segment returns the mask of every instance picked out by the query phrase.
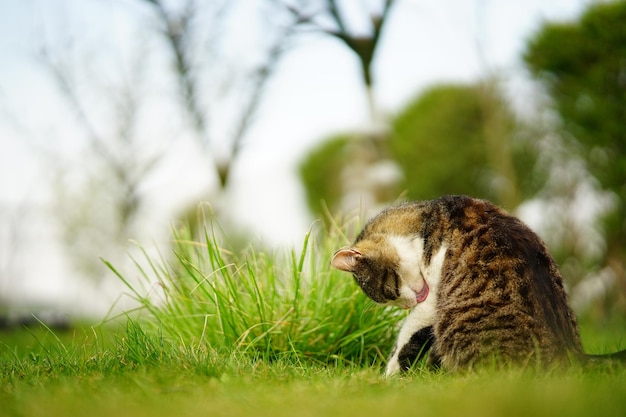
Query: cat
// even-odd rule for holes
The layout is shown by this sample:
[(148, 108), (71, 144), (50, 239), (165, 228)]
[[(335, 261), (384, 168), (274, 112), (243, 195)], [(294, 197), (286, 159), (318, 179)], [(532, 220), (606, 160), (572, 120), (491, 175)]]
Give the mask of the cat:
[[(351, 247), (342, 248), (334, 254), (331, 264), (334, 268), (352, 273), (358, 285), (374, 302), (411, 309), (400, 330), (385, 371), (390, 376), (409, 369), (413, 363), (427, 355), (429, 365), (451, 371), (469, 370), (483, 365), (504, 364), (524, 365), (565, 363), (572, 360), (590, 360), (599, 356), (584, 354), (576, 318), (569, 305), (560, 272), (542, 240), (527, 226), (518, 219), (490, 202), (465, 196), (446, 196), (433, 200), (399, 204), (386, 209), (368, 222)], [(626, 359), (626, 350), (612, 355)]]

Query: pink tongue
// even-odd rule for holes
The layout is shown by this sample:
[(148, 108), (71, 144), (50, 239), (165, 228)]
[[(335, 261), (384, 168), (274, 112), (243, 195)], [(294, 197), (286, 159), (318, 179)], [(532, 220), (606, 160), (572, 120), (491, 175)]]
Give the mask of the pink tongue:
[(424, 301), (427, 297), (429, 293), (429, 288), (426, 282), (427, 281), (424, 281), (424, 285), (422, 289), (419, 293), (416, 294), (416, 299), (417, 303), (420, 303)]

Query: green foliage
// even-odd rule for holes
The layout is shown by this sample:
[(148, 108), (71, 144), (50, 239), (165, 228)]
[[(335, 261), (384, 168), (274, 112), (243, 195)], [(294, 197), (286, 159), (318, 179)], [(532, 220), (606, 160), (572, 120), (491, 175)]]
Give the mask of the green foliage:
[[(389, 154), (399, 166), (405, 180), (391, 192), (391, 202), (403, 190), (409, 199), (429, 199), (445, 194), (465, 194), (489, 199), (512, 210), (525, 199), (536, 194), (543, 186), (547, 177), (547, 170), (538, 164), (538, 145), (530, 129), (515, 118), (507, 103), (500, 95), (495, 81), (486, 81), (472, 85), (441, 85), (433, 87), (421, 95), (392, 120), (392, 129), (388, 137), (378, 142), (378, 157)], [(323, 214), (322, 199), (333, 212), (341, 196), (345, 191), (340, 173), (356, 158), (348, 153), (349, 136), (340, 136), (323, 143), (308, 155), (302, 165), (300, 174), (306, 190), (309, 206), (314, 213)]]
[[(183, 230), (177, 236), (174, 249), (175, 261), (168, 263), (149, 260), (150, 270), (141, 269), (146, 289), (145, 293), (122, 276), (147, 315), (142, 323), (150, 323), (154, 332), (161, 332), (163, 338), (175, 340), (184, 346), (199, 345), (226, 354), (243, 354), (271, 361), (286, 357), (296, 357), (300, 360), (349, 362), (358, 364), (380, 362), (393, 343), (393, 330), (399, 318), (396, 311), (378, 307), (366, 298), (347, 274), (330, 269), (330, 258), (337, 248), (344, 245), (338, 235), (320, 244), (309, 234), (305, 239), (302, 252), (298, 254), (293, 251), (287, 256), (273, 255), (252, 249), (239, 255), (223, 248), (215, 228), (205, 228), (204, 242), (190, 241), (188, 232)], [(155, 287), (162, 299), (155, 299)], [(155, 352), (146, 352), (146, 357), (153, 357)]]
[(593, 4), (578, 21), (569, 23), (547, 24), (530, 40), (524, 58), (527, 65), (534, 75), (541, 80), (548, 90), (561, 117), (564, 129), (587, 164), (588, 168), (604, 189), (614, 192), (620, 200), (618, 212), (614, 213), (611, 226), (606, 230), (621, 234), (621, 243), (626, 243), (626, 224), (624, 220), (626, 213), (626, 132), (624, 125), (626, 113), (626, 31), (623, 26), (626, 19), (626, 1)]
[(612, 291), (605, 301), (605, 314), (623, 314), (626, 310), (626, 131), (624, 124), (626, 113), (626, 32), (623, 25), (626, 20), (626, 1), (600, 2), (589, 7), (579, 20), (568, 23), (548, 23), (529, 41), (524, 57), (526, 64), (531, 71), (545, 86), (562, 121), (563, 136), (584, 161), (588, 170), (598, 182), (601, 188), (615, 195), (615, 206), (605, 216), (602, 223), (606, 246), (602, 262), (612, 270), (616, 278), (618, 291)]
[(484, 192), (485, 188), (477, 185), (486, 181), (485, 169), (487, 164), (485, 144), (481, 137), (482, 129), (482, 117), (479, 99), (473, 87), (457, 85), (459, 86), (437, 86), (427, 91), (405, 109), (393, 122), (394, 133), (390, 141), (391, 150), (406, 176), (409, 199), (428, 199), (443, 194), (466, 194), (493, 198), (494, 196)]
[(594, 152), (586, 158), (594, 175), (607, 187), (623, 187), (626, 176), (626, 131), (623, 124), (626, 111), (626, 87), (624, 61), (626, 57), (626, 31), (623, 26), (626, 19), (626, 1), (594, 4), (581, 18), (579, 22), (560, 24), (546, 24), (529, 43), (524, 58), (531, 71), (543, 81), (555, 103), (566, 128), (581, 145), (583, 155)]
[(474, 85), (440, 85), (427, 90), (397, 116), (393, 123), (393, 134), (390, 139), (390, 149), (405, 175), (405, 185), (409, 199), (427, 199), (446, 194), (465, 194), (490, 199), (512, 210), (523, 198), (533, 194), (541, 187), (545, 174), (541, 175), (536, 166), (537, 154), (532, 142), (517, 133), (520, 126), (492, 83), (487, 82)]
[(350, 156), (347, 152), (347, 145), (350, 139), (349, 135), (340, 135), (323, 142), (311, 151), (302, 162), (300, 166), (300, 177), (304, 185), (308, 207), (315, 213), (323, 213), (325, 206), (330, 207), (337, 207), (344, 191), (342, 187), (341, 174), (343, 169), (350, 161)]

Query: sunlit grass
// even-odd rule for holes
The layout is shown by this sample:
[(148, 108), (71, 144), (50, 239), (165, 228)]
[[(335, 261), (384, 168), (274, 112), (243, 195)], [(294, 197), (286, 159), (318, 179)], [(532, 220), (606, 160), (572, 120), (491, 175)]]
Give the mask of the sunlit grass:
[[(464, 374), (451, 374), (418, 366), (404, 377), (384, 379), (381, 367), (393, 341), (394, 328), (402, 313), (377, 307), (365, 298), (350, 277), (328, 268), (333, 251), (348, 242), (345, 229), (335, 228), (332, 233), (318, 232), (305, 236), (301, 251), (274, 253), (252, 248), (240, 252), (229, 250), (218, 230), (208, 226), (196, 240), (185, 229), (177, 231), (170, 255), (137, 259), (140, 281), (123, 276), (111, 265), (140, 307), (102, 325), (58, 332), (43, 325), (14, 333), (0, 333), (0, 416), (60, 416), (75, 415), (192, 416), (205, 415), (250, 416), (377, 415), (498, 416), (555, 416), (622, 415), (626, 409), (626, 371), (622, 365), (585, 369), (576, 367), (552, 370), (485, 370)], [(613, 327), (602, 329), (584, 326), (585, 344), (605, 352), (622, 343), (623, 321), (617, 320)]]
[(126, 284), (143, 309), (142, 324), (150, 331), (157, 331), (164, 337), (186, 346), (204, 346), (224, 354), (244, 354), (272, 361), (285, 356), (324, 363), (345, 362), (370, 365), (384, 361), (386, 353), (392, 346), (394, 329), (402, 313), (377, 307), (364, 296), (348, 275), (330, 269), (330, 259), (336, 248), (346, 243), (339, 232), (320, 240), (312, 233), (305, 235), (301, 252), (273, 253), (251, 248), (238, 253), (222, 246), (223, 240), (216, 229), (210, 225), (203, 230), (201, 241), (193, 240), (188, 230), (178, 231), (175, 236), (172, 261), (147, 259), (149, 269), (140, 267), (143, 283), (131, 282), (110, 266)]
[[(578, 369), (544, 374), (533, 371), (482, 372), (463, 375), (417, 372), (400, 379), (383, 379), (378, 370), (369, 367), (305, 365), (278, 360), (270, 364), (245, 357), (238, 358), (209, 355), (193, 359), (182, 354), (177, 361), (166, 357), (162, 363), (123, 369), (105, 374), (93, 371), (72, 375), (60, 373), (46, 379), (30, 378), (28, 383), (17, 380), (4, 381), (0, 399), (0, 415), (31, 416), (63, 416), (70, 415), (111, 416), (120, 414), (138, 416), (186, 416), (209, 415), (240, 416), (291, 416), (340, 415), (344, 416), (381, 415), (494, 416), (566, 417), (595, 415), (620, 416), (626, 408), (626, 372), (616, 370), (595, 373)], [(200, 372), (187, 366), (204, 368), (207, 372)]]

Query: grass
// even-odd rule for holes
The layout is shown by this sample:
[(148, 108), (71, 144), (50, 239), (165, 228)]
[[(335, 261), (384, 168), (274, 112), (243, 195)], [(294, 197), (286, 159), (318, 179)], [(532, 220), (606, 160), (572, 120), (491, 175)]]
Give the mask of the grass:
[[(403, 378), (385, 379), (381, 376), (384, 359), (393, 342), (393, 328), (401, 313), (376, 307), (364, 297), (349, 277), (328, 268), (333, 251), (347, 242), (345, 228), (318, 238), (311, 234), (305, 238), (302, 251), (281, 255), (250, 248), (238, 254), (224, 249), (226, 245), (220, 232), (209, 225), (199, 241), (184, 230), (177, 231), (171, 257), (137, 259), (140, 281), (132, 281), (109, 266), (125, 282), (140, 308), (106, 324), (58, 332), (43, 326), (10, 333), (0, 333), (0, 416), (132, 415), (141, 416), (253, 415), (257, 416), (370, 415), (410, 414), (452, 416), (553, 416), (623, 415), (626, 408), (626, 369), (621, 365), (594, 369), (482, 371), (463, 375), (429, 371), (419, 366)], [(593, 351), (609, 351), (624, 341), (625, 321), (617, 320), (606, 328), (583, 327), (584, 342)]]
[(172, 261), (156, 263), (146, 255), (143, 263), (136, 261), (142, 282), (131, 282), (110, 265), (111, 270), (127, 285), (133, 296), (141, 304), (141, 313), (138, 317), (144, 327), (184, 346), (205, 346), (225, 354), (243, 354), (269, 361), (287, 357), (323, 363), (346, 362), (371, 365), (382, 362), (393, 343), (393, 327), (402, 312), (381, 309), (368, 300), (347, 275), (329, 268), (331, 257), (337, 247), (347, 242), (337, 228), (333, 236), (319, 241), (309, 233), (305, 238), (301, 252), (291, 251), (287, 255), (271, 254), (251, 247), (237, 254), (224, 248), (223, 233), (209, 224), (204, 229), (201, 241), (193, 240), (188, 230), (177, 231), (175, 235)]

